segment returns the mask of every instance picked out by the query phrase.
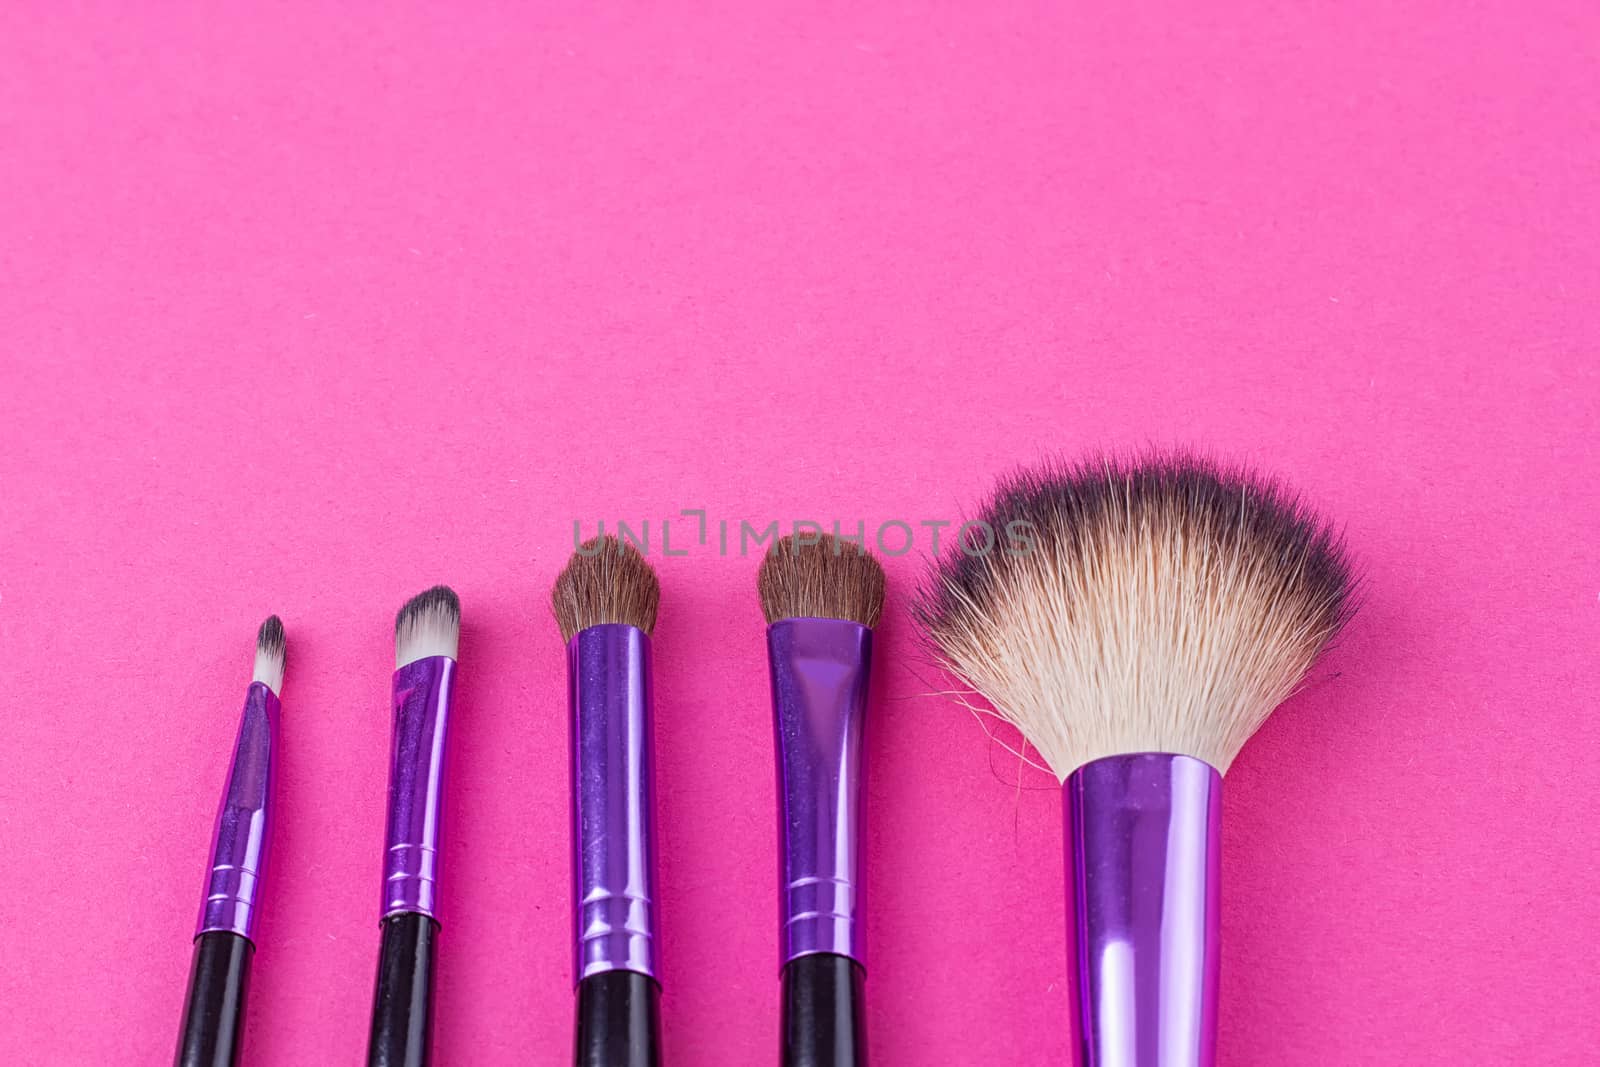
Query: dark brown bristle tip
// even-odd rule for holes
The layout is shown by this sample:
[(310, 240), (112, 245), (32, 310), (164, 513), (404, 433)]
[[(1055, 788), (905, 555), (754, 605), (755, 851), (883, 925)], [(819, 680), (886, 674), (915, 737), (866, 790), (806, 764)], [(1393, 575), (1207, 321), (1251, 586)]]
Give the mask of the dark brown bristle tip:
[(1191, 455), (1174, 454), (1139, 460), (1101, 458), (1074, 464), (1050, 463), (1003, 478), (979, 517), (998, 537), (991, 552), (955, 546), (936, 560), (932, 580), (919, 591), (912, 613), (934, 637), (961, 614), (985, 610), (1014, 571), (1033, 568), (1029, 556), (1042, 555), (1057, 565), (1092, 566), (1101, 542), (1120, 533), (1132, 538), (1155, 521), (1175, 535), (1201, 540), (1232, 556), (1248, 557), (1275, 582), (1284, 607), (1302, 613), (1309, 632), (1331, 639), (1347, 620), (1354, 605), (1355, 572), (1341, 537), (1293, 494), (1275, 481), (1239, 467), (1225, 467)]
[(395, 627), (397, 634), (408, 623), (412, 623), (425, 615), (441, 618), (451, 625), (459, 627), (460, 615), (460, 601), (456, 593), (449, 586), (437, 585), (409, 599), (397, 613)]
[(280, 658), (284, 656), (286, 645), (286, 635), (284, 627), (279, 617), (273, 614), (267, 618), (258, 629), (257, 640), (257, 648), (259, 652)]
[(880, 563), (859, 545), (827, 534), (780, 538), (761, 563), (756, 581), (763, 612), (769, 624), (788, 618), (829, 618), (851, 621), (870, 628), (876, 626), (882, 614), (886, 580)]
[(650, 634), (656, 623), (660, 594), (660, 585), (656, 573), (637, 548), (609, 535), (584, 541), (573, 554), (552, 587), (551, 603), (564, 640), (569, 640), (580, 631), (600, 624), (626, 624)]

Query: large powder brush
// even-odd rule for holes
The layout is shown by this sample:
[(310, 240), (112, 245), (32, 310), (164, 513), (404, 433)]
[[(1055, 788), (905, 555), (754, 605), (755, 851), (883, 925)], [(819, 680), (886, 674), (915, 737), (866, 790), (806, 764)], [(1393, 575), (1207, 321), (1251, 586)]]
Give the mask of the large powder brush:
[(963, 541), (939, 559), (914, 611), (940, 661), (1019, 730), (1063, 782), (1082, 1061), (1095, 1067), (1210, 1067), (1216, 1042), (1221, 775), (1277, 705), (1290, 696), (1351, 613), (1353, 568), (1338, 536), (1285, 489), (1254, 475), (1179, 454), (1136, 461), (1099, 459), (1075, 465), (1048, 465), (1005, 479), (980, 516), (991, 535)]

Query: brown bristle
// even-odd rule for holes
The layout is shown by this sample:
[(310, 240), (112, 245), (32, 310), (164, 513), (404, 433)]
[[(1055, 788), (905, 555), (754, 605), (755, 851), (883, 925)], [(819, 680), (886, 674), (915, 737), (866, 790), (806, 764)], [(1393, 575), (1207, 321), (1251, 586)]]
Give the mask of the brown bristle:
[(580, 631), (596, 625), (614, 623), (631, 625), (650, 635), (656, 622), (660, 593), (659, 581), (653, 569), (636, 548), (608, 535), (583, 542), (557, 578), (552, 590), (552, 605), (564, 640), (569, 640)]
[(1294, 689), (1351, 612), (1354, 578), (1344, 547), (1330, 528), (1274, 482), (1179, 454), (1134, 462), (1105, 458), (1074, 466), (1049, 465), (1005, 479), (981, 517), (1000, 539), (991, 551), (975, 554), (958, 545), (940, 560), (914, 611), (941, 662), (1018, 728), (1062, 779), (1088, 760), (1127, 752), (1152, 751), (1189, 754), (1225, 771), (1247, 739)]
[(852, 621), (869, 628), (876, 626), (881, 616), (885, 591), (885, 576), (880, 563), (860, 546), (824, 533), (811, 537), (790, 536), (778, 540), (760, 565), (757, 582), (762, 608), (769, 624), (787, 618), (828, 618)]

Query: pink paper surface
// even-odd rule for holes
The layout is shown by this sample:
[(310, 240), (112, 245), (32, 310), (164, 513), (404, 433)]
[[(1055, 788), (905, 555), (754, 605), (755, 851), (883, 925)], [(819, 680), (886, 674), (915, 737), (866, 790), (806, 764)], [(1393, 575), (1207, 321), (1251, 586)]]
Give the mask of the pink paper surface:
[[(0, 1062), (39, 1065), (168, 1062), (176, 1031), (207, 840), (260, 618), (276, 610), (289, 628), (280, 821), (246, 1035), (252, 1065), (355, 1064), (364, 1050), (376, 950), (393, 610), (428, 583), (451, 582), (466, 604), (437, 1007), (440, 1064), (561, 1063), (571, 1044), (563, 656), (545, 598), (579, 521), (661, 521), (691, 507), (732, 522), (959, 520), (1003, 469), (1043, 452), (1185, 443), (1281, 473), (1344, 525), (1369, 579), (1362, 614), (1314, 678), (1245, 750), (1226, 785), (1222, 1064), (1591, 1064), (1600, 1045), (1596, 804), (1600, 359), (1600, 8), (1592, 3), (1159, 3), (1017, 7), (658, 5), (9, 5), (0, 11), (0, 946)], [(927, 534), (894, 559), (869, 745), (870, 1039), (877, 1066), (1068, 1062), (1059, 796), (938, 691), (905, 612)], [(675, 524), (656, 645), (667, 1059), (675, 1065), (776, 1062), (774, 775), (755, 560), (692, 544)]]

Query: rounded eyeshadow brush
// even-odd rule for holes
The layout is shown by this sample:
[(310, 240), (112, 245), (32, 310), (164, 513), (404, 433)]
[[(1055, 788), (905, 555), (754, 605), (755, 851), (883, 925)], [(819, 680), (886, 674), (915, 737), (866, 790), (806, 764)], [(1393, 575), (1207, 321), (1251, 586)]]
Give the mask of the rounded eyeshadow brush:
[(861, 866), (861, 828), (864, 787), (863, 743), (874, 628), (881, 615), (886, 581), (880, 564), (862, 549), (826, 534), (781, 538), (760, 566), (756, 585), (765, 617), (775, 736), (780, 857), (781, 1063), (786, 1067), (864, 1067), (867, 1055), (864, 994), (864, 887)]
[(654, 767), (650, 636), (655, 626), (660, 592), (656, 574), (636, 549), (607, 536), (582, 543), (552, 586), (552, 606), (567, 649), (571, 786), (574, 978), (577, 988), (574, 1063), (579, 1067), (656, 1067), (660, 1061), (660, 996), (655, 915), (658, 887), (654, 825)]

